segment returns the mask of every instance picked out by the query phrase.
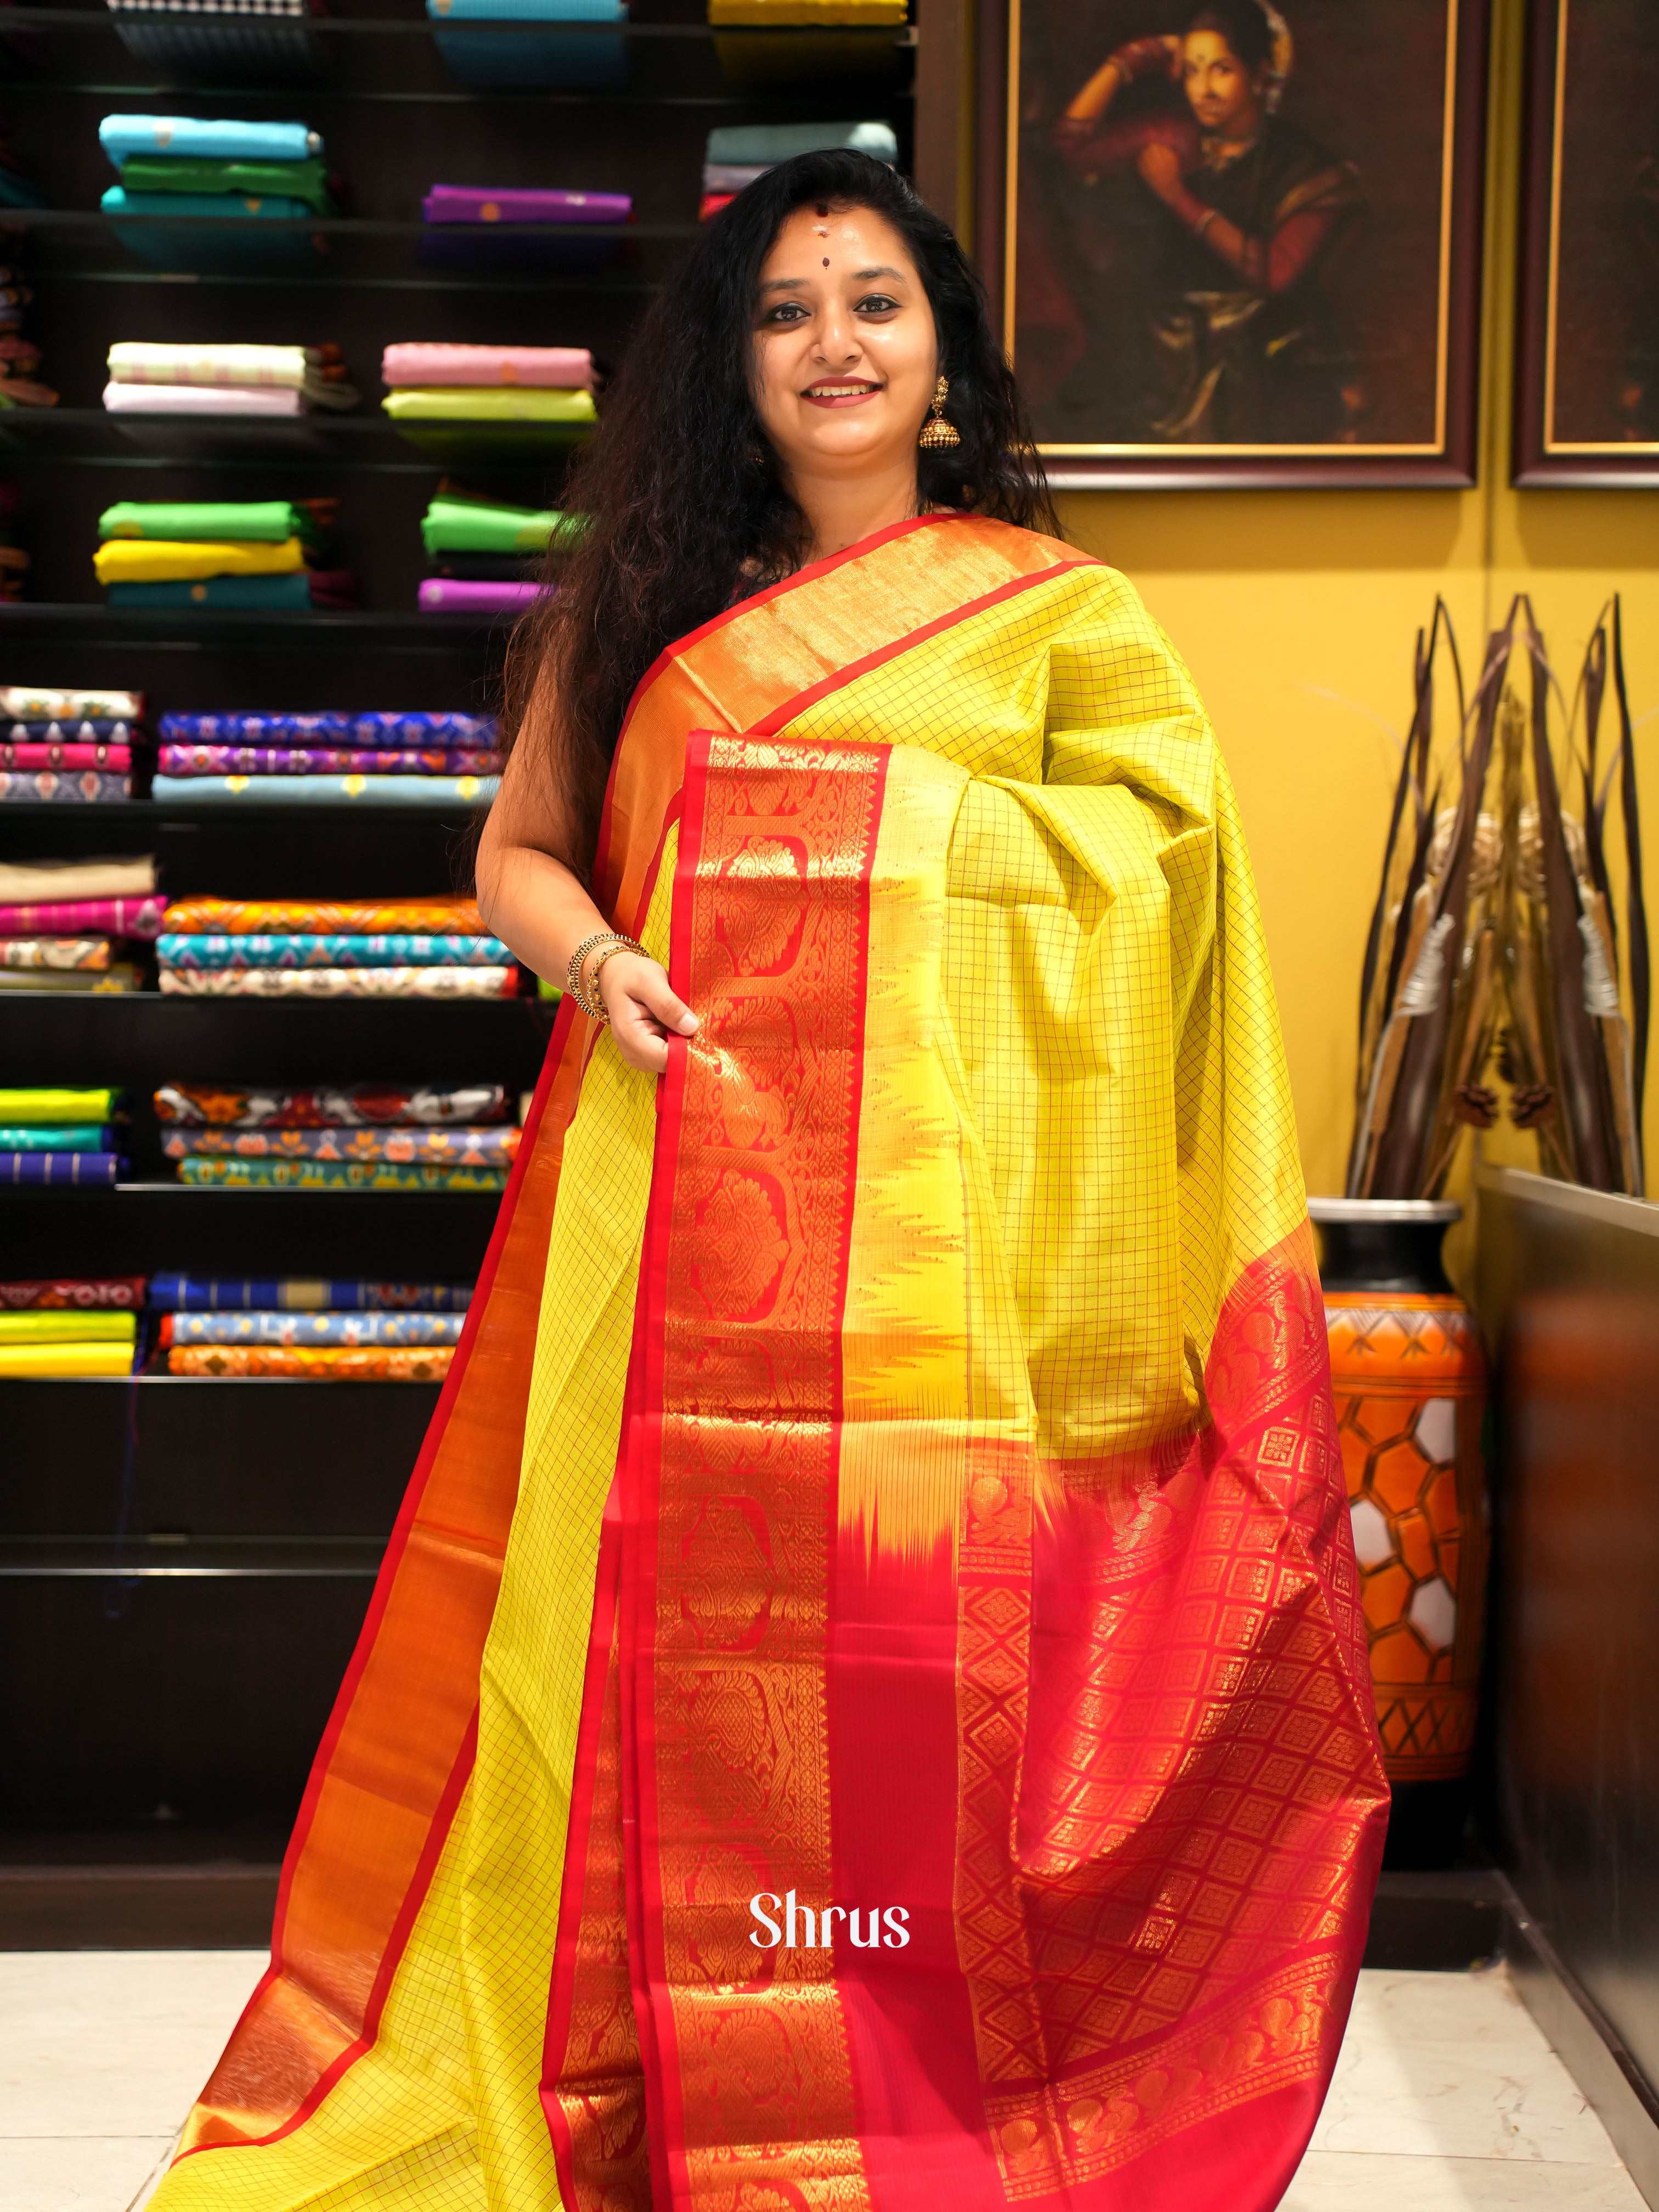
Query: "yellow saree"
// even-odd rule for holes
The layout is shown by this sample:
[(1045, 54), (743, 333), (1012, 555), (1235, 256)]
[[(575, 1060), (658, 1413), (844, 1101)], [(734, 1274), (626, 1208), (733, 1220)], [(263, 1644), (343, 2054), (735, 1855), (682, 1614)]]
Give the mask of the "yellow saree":
[(599, 847), (600, 903), (664, 961), (703, 1024), (653, 1085), (565, 1009), (470, 1317), (295, 1831), (265, 1976), (192, 2117), (155, 2203), (165, 2212), (402, 2207), (647, 2212), (906, 2212), (1064, 2199), (1085, 2211), (1275, 2204), (1311, 2130), (1351, 2001), (1386, 1813), (1311, 1251), (1261, 933), (1226, 776), (1188, 676), (1121, 577), (1054, 543), (975, 519), (902, 525), (738, 607), (673, 647), (641, 684), (619, 745)]

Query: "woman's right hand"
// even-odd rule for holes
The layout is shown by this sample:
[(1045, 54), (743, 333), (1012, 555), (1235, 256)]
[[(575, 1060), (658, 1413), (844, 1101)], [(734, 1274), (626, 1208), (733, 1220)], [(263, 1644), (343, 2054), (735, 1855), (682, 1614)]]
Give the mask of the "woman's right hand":
[(604, 962), (597, 989), (611, 1018), (610, 1027), (618, 1051), (628, 1066), (655, 1076), (665, 1073), (668, 1060), (667, 1038), (672, 1033), (690, 1037), (699, 1027), (697, 1018), (673, 992), (664, 968), (656, 961), (620, 951)]

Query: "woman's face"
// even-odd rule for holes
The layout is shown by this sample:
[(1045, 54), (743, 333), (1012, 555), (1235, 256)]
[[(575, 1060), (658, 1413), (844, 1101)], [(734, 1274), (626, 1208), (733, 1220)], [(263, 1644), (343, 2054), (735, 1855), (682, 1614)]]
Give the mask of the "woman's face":
[(897, 231), (867, 208), (836, 209), (820, 204), (799, 210), (787, 220), (761, 270), (755, 311), (755, 396), (763, 429), (785, 471), (792, 476), (856, 476), (905, 460), (913, 467), (919, 433), (931, 401), (938, 373), (938, 347), (933, 313), (921, 277)]
[(1234, 139), (1251, 137), (1261, 124), (1265, 71), (1255, 76), (1232, 50), (1224, 34), (1212, 28), (1188, 33), (1183, 41), (1183, 87), (1195, 119), (1204, 132)]

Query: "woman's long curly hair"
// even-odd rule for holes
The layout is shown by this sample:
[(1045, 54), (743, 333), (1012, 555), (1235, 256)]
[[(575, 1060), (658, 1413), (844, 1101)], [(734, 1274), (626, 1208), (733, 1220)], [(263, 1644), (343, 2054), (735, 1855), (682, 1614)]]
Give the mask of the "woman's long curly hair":
[(516, 629), (507, 659), (505, 738), (542, 751), (572, 827), (571, 866), (590, 866), (606, 781), (628, 702), (662, 649), (769, 579), (798, 567), (808, 543), (805, 517), (787, 492), (762, 427), (754, 397), (755, 307), (762, 267), (787, 216), (806, 204), (872, 210), (894, 226), (913, 257), (933, 309), (958, 446), (918, 453), (921, 505), (975, 513), (1057, 535), (1058, 526), (1011, 370), (992, 331), (983, 288), (950, 230), (894, 170), (860, 152), (835, 151), (796, 156), (764, 173), (712, 221), (686, 264), (643, 319), (604, 407), (601, 426), (572, 465), (562, 504), (589, 524), (568, 551), (550, 553), (544, 581), (558, 587), (540, 598)]

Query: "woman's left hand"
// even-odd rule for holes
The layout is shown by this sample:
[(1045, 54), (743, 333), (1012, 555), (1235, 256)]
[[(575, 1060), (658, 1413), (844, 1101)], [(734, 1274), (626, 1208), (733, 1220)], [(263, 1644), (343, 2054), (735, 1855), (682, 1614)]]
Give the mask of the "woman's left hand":
[(1163, 140), (1153, 140), (1144, 147), (1137, 158), (1136, 165), (1139, 174), (1154, 193), (1168, 204), (1181, 198), (1183, 191), (1180, 159), (1174, 149)]

